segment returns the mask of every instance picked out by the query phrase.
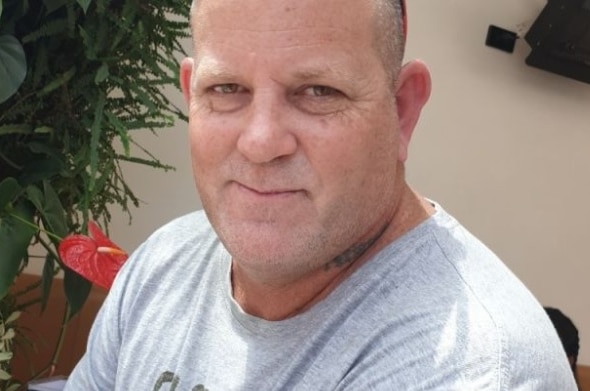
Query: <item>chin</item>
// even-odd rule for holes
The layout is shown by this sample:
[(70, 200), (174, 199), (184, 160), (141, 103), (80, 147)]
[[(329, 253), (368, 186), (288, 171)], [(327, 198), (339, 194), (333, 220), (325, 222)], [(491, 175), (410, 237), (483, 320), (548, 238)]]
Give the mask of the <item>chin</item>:
[(264, 234), (258, 230), (252, 230), (250, 231), (226, 232), (221, 235), (221, 240), (234, 258), (242, 260), (249, 263), (255, 263), (268, 264), (273, 263), (277, 259), (283, 259), (289, 254), (293, 254), (293, 249), (285, 243), (291, 241), (285, 240), (283, 235), (277, 234), (272, 235)]
[(300, 232), (294, 231), (292, 227), (287, 232), (271, 225), (264, 227), (242, 227), (238, 229), (221, 230), (220, 238), (234, 259), (244, 266), (253, 269), (263, 269), (269, 272), (268, 267), (273, 267), (277, 271), (294, 268), (298, 269), (310, 263), (310, 255), (314, 254), (316, 260), (322, 246), (318, 235), (304, 235)]

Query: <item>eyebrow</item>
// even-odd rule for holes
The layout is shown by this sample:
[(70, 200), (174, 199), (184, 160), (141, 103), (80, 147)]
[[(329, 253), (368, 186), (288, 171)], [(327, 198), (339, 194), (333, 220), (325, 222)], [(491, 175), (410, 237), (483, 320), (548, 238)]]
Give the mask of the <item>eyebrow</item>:
[(230, 77), (235, 75), (231, 72), (220, 62), (210, 57), (206, 57), (197, 63), (193, 71), (200, 76), (205, 77)]
[(191, 89), (196, 90), (199, 80), (204, 80), (206, 81), (211, 79), (218, 80), (230, 80), (236, 78), (236, 74), (232, 72), (220, 62), (210, 58), (208, 58), (195, 64), (193, 71), (192, 79), (191, 84)]

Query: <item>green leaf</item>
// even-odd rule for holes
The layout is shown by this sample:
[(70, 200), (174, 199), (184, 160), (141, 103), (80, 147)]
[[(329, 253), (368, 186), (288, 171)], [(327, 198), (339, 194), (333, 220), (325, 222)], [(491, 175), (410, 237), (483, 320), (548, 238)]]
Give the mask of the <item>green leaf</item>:
[(100, 137), (103, 130), (101, 126), (106, 102), (106, 97), (104, 94), (100, 94), (96, 103), (94, 114), (94, 120), (91, 129), (90, 152), (90, 181), (88, 185), (88, 189), (91, 195), (94, 192), (96, 177), (98, 166), (98, 153)]
[(3, 180), (0, 184), (0, 212), (6, 209), (9, 204), (13, 201), (16, 196), (22, 189), (15, 178), (9, 177)]
[(44, 209), (42, 212), (43, 221), (50, 229), (53, 233), (62, 238), (66, 236), (69, 232), (66, 220), (66, 213), (56, 192), (48, 181), (43, 181), (45, 200)]
[(44, 204), (43, 197), (43, 193), (37, 186), (31, 185), (26, 188), (26, 193), (30, 202), (34, 205), (37, 210), (41, 211), (43, 208), (43, 202)]
[(0, 352), (0, 362), (7, 361), (11, 360), (13, 356), (13, 353), (11, 352)]
[(42, 126), (34, 129), (34, 133), (39, 134), (44, 134), (53, 133), (55, 129), (51, 127), (47, 126)]
[(21, 389), (21, 384), (19, 383), (15, 383), (17, 384), (13, 384), (6, 389), (6, 391), (17, 391), (20, 387)]
[(141, 88), (135, 85), (132, 85), (128, 88), (136, 94), (135, 98), (139, 100), (144, 105), (145, 105), (148, 111), (155, 111), (158, 109), (157, 108), (152, 101), (146, 92)]
[(39, 98), (55, 90), (61, 86), (67, 83), (76, 73), (76, 68), (72, 67), (67, 71), (62, 74), (54, 80), (45, 86), (38, 94)]
[(22, 185), (24, 186), (51, 178), (53, 176), (58, 174), (64, 169), (64, 163), (52, 157), (49, 157), (45, 159), (31, 160), (27, 164), (22, 171), (22, 175), (20, 178)]
[[(0, 297), (4, 297), (17, 274), (22, 261), (27, 253), (27, 249), (36, 230), (33, 220), (33, 212), (32, 208), (28, 207), (23, 203), (19, 203), (14, 207), (13, 214), (3, 218), (0, 221)], [(22, 220), (28, 222), (28, 224), (23, 222)]]
[(63, 161), (64, 155), (63, 151), (59, 150), (52, 146), (47, 144), (47, 141), (43, 142), (38, 142), (32, 141), (27, 144), (28, 148), (34, 153), (39, 154), (43, 154), (54, 159), (59, 161)]
[(90, 292), (92, 285), (89, 281), (70, 269), (64, 269), (64, 288), (67, 299), (71, 309), (70, 317), (74, 316), (81, 309), (87, 298)]
[(27, 44), (38, 41), (43, 38), (57, 37), (66, 32), (68, 28), (67, 20), (64, 16), (60, 18), (50, 19), (45, 22), (40, 26), (29, 32), (21, 38), (21, 43), (26, 46)]
[(48, 253), (46, 256), (45, 262), (42, 274), (42, 282), (41, 289), (42, 287), (41, 306), (41, 310), (44, 311), (47, 305), (50, 293), (54, 275), (55, 259), (52, 254)]
[(126, 124), (119, 120), (116, 115), (108, 111), (105, 111), (105, 114), (108, 120), (109, 124), (113, 126), (117, 132), (122, 145), (124, 150), (125, 156), (130, 156), (130, 144), (131, 138), (128, 133), (128, 129)]
[(21, 316), (22, 312), (20, 311), (15, 311), (6, 319), (5, 324), (10, 324), (14, 322)]
[(45, 0), (43, 1), (47, 9), (47, 12), (50, 13), (67, 4), (67, 0)]
[(11, 375), (5, 371), (1, 369), (0, 370), (0, 380), (4, 380), (3, 381), (11, 379)]
[(27, 69), (26, 59), (24, 50), (18, 39), (11, 35), (0, 35), (0, 103), (4, 102), (16, 92), (26, 77)]
[(0, 136), (2, 135), (13, 134), (27, 134), (31, 133), (32, 129), (32, 127), (28, 125), (10, 124), (12, 125), (6, 125), (0, 126)]
[(109, 68), (107, 63), (103, 63), (96, 73), (94, 81), (97, 85), (98, 84), (107, 79), (109, 75)]
[[(65, 212), (63, 207), (55, 191), (48, 181), (43, 182), (44, 189), (42, 191), (37, 187), (33, 185), (28, 186), (26, 190), (29, 199), (40, 213), (43, 223), (43, 224), (48, 231), (61, 238), (65, 237), (68, 233)], [(51, 237), (52, 242), (58, 244), (59, 240), (55, 238)]]
[(0, 339), (5, 341), (8, 340), (12, 340), (15, 336), (15, 332), (13, 328), (9, 328)]
[(86, 13), (89, 6), (91, 2), (91, 0), (77, 0), (77, 3), (81, 6), (84, 11), (84, 13)]
[(2, 16), (3, 8), (3, 2), (4, 1), (0, 0), (0, 17)]

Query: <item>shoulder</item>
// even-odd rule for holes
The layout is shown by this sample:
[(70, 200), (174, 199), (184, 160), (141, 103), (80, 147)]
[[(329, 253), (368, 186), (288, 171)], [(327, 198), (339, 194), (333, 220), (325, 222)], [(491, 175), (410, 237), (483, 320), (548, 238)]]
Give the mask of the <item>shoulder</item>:
[[(572, 381), (572, 375), (559, 340), (554, 329), (543, 308), (534, 295), (498, 256), (456, 220), (441, 208), (435, 219), (436, 223), (432, 233), (436, 239), (436, 246), (440, 248), (444, 263), (448, 263), (456, 297), (457, 325), (463, 324), (470, 329), (480, 328), (481, 332), (464, 330), (477, 338), (485, 339), (484, 350), (478, 353), (480, 358), (489, 352), (489, 361), (497, 370), (497, 378), (499, 389), (549, 389), (574, 390), (575, 386)], [(478, 343), (470, 337), (465, 340), (470, 344)]]
[[(476, 389), (480, 390), (545, 389), (573, 390), (566, 360), (558, 339), (542, 307), (532, 294), (495, 254), (452, 217), (439, 208), (435, 215), (379, 255), (370, 272), (376, 277), (369, 294), (375, 296), (375, 302), (368, 307), (380, 309), (363, 315), (379, 317), (371, 321), (371, 331), (378, 330), (379, 351), (388, 353), (368, 365), (370, 372), (356, 374), (368, 381), (379, 377), (401, 389), (421, 384), (422, 389)], [(399, 365), (399, 356), (404, 358)]]

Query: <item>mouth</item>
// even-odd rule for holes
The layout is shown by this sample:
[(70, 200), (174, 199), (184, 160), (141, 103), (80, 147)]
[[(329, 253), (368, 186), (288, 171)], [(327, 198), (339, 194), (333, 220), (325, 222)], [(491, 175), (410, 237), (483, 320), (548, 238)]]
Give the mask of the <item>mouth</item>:
[(256, 196), (263, 197), (270, 197), (268, 198), (294, 195), (295, 194), (300, 193), (304, 190), (299, 189), (285, 188), (280, 187), (272, 188), (263, 188), (245, 185), (244, 183), (235, 182), (239, 190), (249, 193)]

